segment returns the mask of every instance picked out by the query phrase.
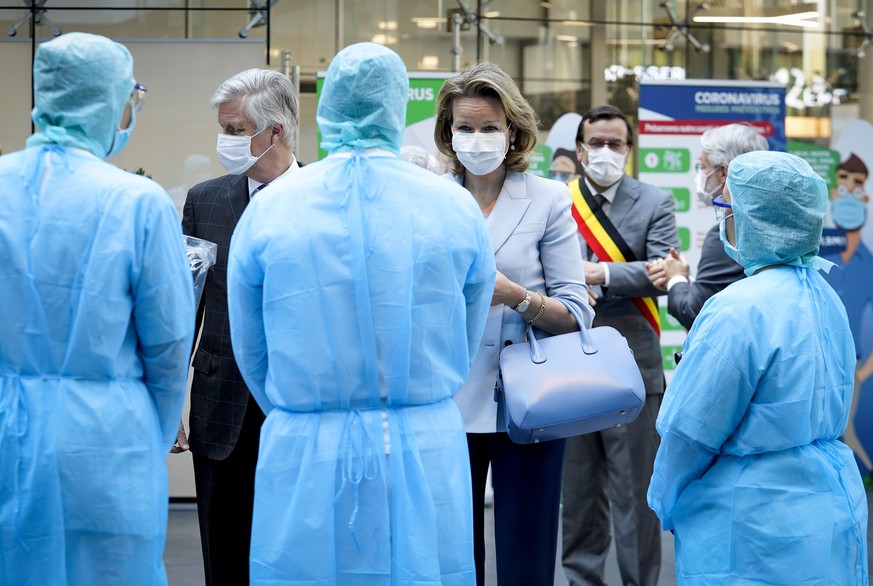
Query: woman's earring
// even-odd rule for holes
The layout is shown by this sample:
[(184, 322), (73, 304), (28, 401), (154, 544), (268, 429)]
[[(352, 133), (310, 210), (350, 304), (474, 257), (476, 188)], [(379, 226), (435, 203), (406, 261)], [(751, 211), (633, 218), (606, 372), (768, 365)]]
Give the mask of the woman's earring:
[(515, 146), (513, 142), (510, 147), (511, 148), (509, 149), (514, 151), (516, 147)]

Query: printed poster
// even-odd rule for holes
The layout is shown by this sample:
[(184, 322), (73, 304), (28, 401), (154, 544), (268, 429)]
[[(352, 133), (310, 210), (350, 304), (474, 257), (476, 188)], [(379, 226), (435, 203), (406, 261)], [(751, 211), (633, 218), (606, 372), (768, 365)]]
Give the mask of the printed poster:
[[(771, 150), (786, 151), (787, 145), (784, 127), (785, 111), (785, 86), (767, 82), (742, 82), (698, 80), (640, 82), (637, 153), (639, 180), (658, 186), (673, 194), (676, 201), (676, 218), (681, 250), (690, 264), (693, 278), (705, 234), (716, 222), (714, 209), (701, 203), (697, 198), (694, 183), (696, 164), (701, 153), (700, 135), (711, 128), (732, 123), (746, 123), (755, 127), (767, 139)], [(686, 335), (685, 329), (666, 312), (666, 297), (660, 297), (662, 331), (661, 342), (664, 367), (669, 379), (675, 366), (674, 353), (680, 351)]]

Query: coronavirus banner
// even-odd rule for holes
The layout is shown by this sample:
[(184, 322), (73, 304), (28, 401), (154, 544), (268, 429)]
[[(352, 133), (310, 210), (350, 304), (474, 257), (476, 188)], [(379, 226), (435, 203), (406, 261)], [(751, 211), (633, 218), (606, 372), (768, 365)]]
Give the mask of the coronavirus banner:
[[(695, 185), (695, 166), (701, 153), (700, 136), (709, 129), (732, 123), (745, 123), (753, 126), (767, 139), (771, 150), (785, 151), (787, 146), (784, 127), (785, 111), (785, 86), (766, 82), (741, 82), (696, 80), (640, 82), (637, 155), (639, 180), (662, 188), (673, 194), (676, 201), (676, 219), (682, 253), (686, 256), (694, 274), (704, 237), (715, 222), (714, 210), (697, 199)], [(666, 312), (666, 298), (662, 297), (660, 307), (662, 322), (662, 353), (668, 377), (675, 366), (674, 353), (681, 350), (686, 333), (683, 327)]]

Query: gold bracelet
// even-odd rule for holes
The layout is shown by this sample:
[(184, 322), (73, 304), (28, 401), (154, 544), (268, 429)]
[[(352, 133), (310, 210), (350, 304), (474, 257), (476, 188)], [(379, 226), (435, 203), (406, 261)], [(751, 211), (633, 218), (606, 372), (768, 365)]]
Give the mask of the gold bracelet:
[(527, 324), (532, 326), (537, 320), (541, 318), (544, 313), (546, 305), (546, 298), (541, 292), (537, 292), (542, 301), (541, 306), (539, 310), (535, 316), (531, 319), (526, 321)]

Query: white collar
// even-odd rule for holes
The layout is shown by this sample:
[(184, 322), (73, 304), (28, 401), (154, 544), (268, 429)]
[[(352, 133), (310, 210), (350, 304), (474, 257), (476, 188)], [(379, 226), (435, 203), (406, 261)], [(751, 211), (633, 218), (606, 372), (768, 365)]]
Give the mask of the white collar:
[[(253, 179), (247, 176), (248, 188), (250, 196), (264, 184)], [(274, 181), (280, 178), (290, 174), (299, 169), (299, 166), (297, 162), (295, 157), (288, 169), (280, 175), (273, 180)]]
[(593, 185), (592, 185), (587, 176), (583, 176), (585, 183), (593, 196), (599, 193), (603, 195), (606, 200), (611, 204), (614, 200), (618, 189), (623, 179), (621, 179), (603, 191), (597, 191)]

